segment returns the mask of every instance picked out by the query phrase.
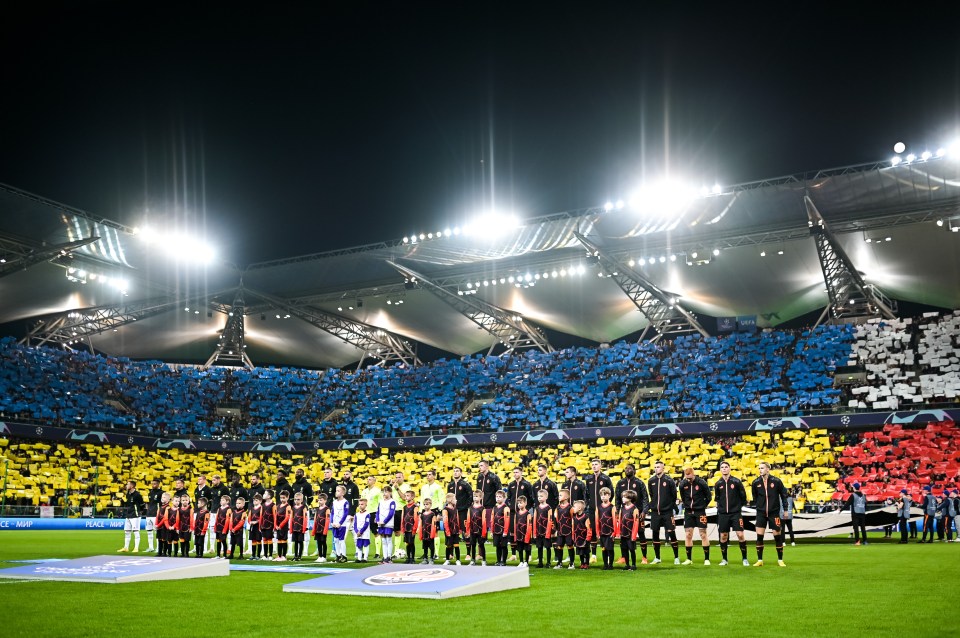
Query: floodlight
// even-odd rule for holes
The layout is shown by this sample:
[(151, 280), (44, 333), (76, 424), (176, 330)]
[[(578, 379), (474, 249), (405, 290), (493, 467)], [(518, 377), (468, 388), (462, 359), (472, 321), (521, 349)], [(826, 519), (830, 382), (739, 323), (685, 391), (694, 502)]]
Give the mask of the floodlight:
[(635, 261), (632, 259), (631, 258), (628, 262), (628, 264), (631, 268), (632, 267), (635, 265)]
[(896, 166), (900, 164), (902, 160), (901, 156), (897, 155), (896, 155), (892, 158), (891, 158), (890, 162), (892, 166)]
[(666, 257), (664, 256), (660, 256), (659, 261), (661, 263), (665, 263), (666, 261)]
[(898, 142), (893, 146), (895, 153), (899, 154), (904, 152), (905, 148), (906, 148), (904, 143), (902, 142)]
[(916, 155), (911, 153), (906, 156), (906, 161), (907, 163), (911, 163), (917, 159)]
[(631, 204), (640, 214), (648, 214), (670, 216), (681, 213), (689, 203), (697, 197), (697, 190), (675, 180), (662, 180), (662, 181), (645, 184), (635, 193), (631, 200)]
[(579, 276), (585, 273), (585, 268), (582, 264), (577, 267), (576, 272)]
[(936, 153), (936, 157), (939, 158), (943, 158), (946, 154), (946, 149), (942, 147), (941, 147), (937, 149)]
[(625, 204), (625, 203), (622, 199), (618, 199), (615, 206), (619, 210), (624, 208)]
[(471, 222), (464, 226), (463, 230), (464, 234), (472, 236), (479, 236), (492, 239), (520, 227), (520, 221), (514, 214), (491, 211), (477, 216)]
[(924, 151), (921, 155), (921, 159), (925, 161), (929, 160), (932, 156), (932, 153), (929, 151)]
[(676, 256), (675, 254), (671, 254), (669, 259), (670, 259), (671, 262), (675, 262), (677, 257)]
[(609, 201), (604, 204), (604, 210), (608, 212), (612, 210), (614, 206), (612, 202)]
[(713, 251), (713, 255), (715, 256), (719, 256), (720, 252), (721, 251), (717, 248), (716, 247)]
[(402, 240), (403, 243), (405, 244), (409, 243), (409, 237), (405, 236), (404, 236)]
[(719, 183), (715, 183), (712, 188), (712, 193), (716, 195), (717, 194), (721, 194), (722, 192), (722, 188), (720, 184)]
[(937, 219), (936, 224), (938, 227), (942, 227), (944, 223), (943, 220), (944, 219)]
[(761, 257), (765, 257), (766, 256), (766, 252), (765, 251), (761, 251), (760, 254)]

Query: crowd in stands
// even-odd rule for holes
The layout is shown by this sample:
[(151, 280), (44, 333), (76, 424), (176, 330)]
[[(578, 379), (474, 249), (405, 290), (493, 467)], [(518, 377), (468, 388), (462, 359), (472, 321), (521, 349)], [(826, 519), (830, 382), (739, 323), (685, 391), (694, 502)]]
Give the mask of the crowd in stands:
[(667, 472), (679, 477), (684, 464), (689, 463), (712, 484), (718, 475), (721, 461), (729, 462), (735, 475), (754, 478), (760, 460), (772, 463), (787, 488), (797, 495), (797, 508), (829, 501), (840, 477), (834, 464), (843, 446), (831, 444), (831, 436), (824, 430), (795, 430), (776, 434), (767, 432), (731, 437), (654, 440), (598, 440), (594, 442), (534, 446), (512, 444), (490, 448), (430, 448), (423, 450), (318, 450), (314, 454), (250, 453), (227, 455), (219, 453), (106, 445), (0, 439), (0, 457), (6, 458), (6, 504), (69, 506), (74, 509), (92, 505), (101, 514), (119, 505), (118, 494), (128, 478), (145, 487), (154, 478), (169, 486), (177, 476), (190, 477), (220, 473), (226, 478), (234, 473), (244, 478), (258, 472), (268, 486), (273, 484), (280, 469), (304, 468), (308, 480), (317, 485), (322, 479), (324, 467), (333, 467), (337, 476), (348, 470), (358, 477), (374, 476), (385, 486), (399, 470), (418, 494), (427, 470), (434, 470), (445, 485), (455, 467), (475, 468), (481, 459), (491, 460), (491, 469), (506, 482), (516, 466), (521, 468), (526, 480), (535, 481), (537, 463), (544, 462), (552, 479), (561, 481), (565, 467), (574, 465), (582, 475), (589, 472), (591, 458), (601, 458), (606, 473), (616, 482), (629, 462), (637, 466), (639, 477), (646, 479), (656, 459), (664, 460)]
[(837, 498), (845, 500), (853, 483), (858, 483), (869, 501), (894, 500), (900, 496), (901, 490), (907, 489), (917, 501), (919, 494), (918, 486), (929, 485), (953, 489), (959, 487), (960, 469), (960, 429), (954, 421), (925, 423), (917, 427), (901, 424), (888, 424), (878, 431), (867, 431), (851, 437), (857, 439), (846, 446), (839, 455), (839, 469), (842, 479), (838, 486)]
[[(151, 436), (174, 437), (311, 440), (325, 438), (399, 437), (419, 433), (544, 429), (587, 423), (627, 424), (652, 422), (810, 414), (833, 409), (886, 409), (938, 400), (955, 401), (960, 390), (960, 312), (917, 320), (871, 321), (862, 325), (821, 326), (801, 331), (767, 329), (716, 337), (684, 336), (655, 343), (621, 342), (598, 348), (571, 348), (548, 353), (529, 351), (500, 356), (467, 356), (416, 367), (369, 367), (356, 371), (264, 367), (252, 369), (169, 365), (159, 361), (136, 361), (56, 348), (19, 346), (11, 339), (0, 340), (0, 418), (27, 420), (79, 428), (120, 428)], [(833, 387), (836, 366), (862, 365), (869, 373), (863, 385), (844, 389)]]
[(909, 318), (888, 320), (873, 319), (856, 327), (856, 340), (848, 364), (861, 367), (866, 373), (865, 381), (850, 388), (846, 397), (846, 404), (850, 409), (889, 410), (908, 409), (919, 404), (955, 402), (960, 394), (960, 310), (943, 316), (931, 312), (918, 319)]

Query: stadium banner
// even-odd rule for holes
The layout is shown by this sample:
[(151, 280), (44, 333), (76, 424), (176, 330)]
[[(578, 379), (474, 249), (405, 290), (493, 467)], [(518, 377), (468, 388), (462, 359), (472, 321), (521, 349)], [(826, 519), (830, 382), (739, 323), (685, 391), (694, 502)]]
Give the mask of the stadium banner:
[[(793, 514), (795, 536), (802, 538), (818, 538), (852, 533), (852, 520), (849, 511), (832, 510), (824, 513), (797, 512)], [(51, 519), (29, 518), (0, 518), (0, 530), (123, 530), (124, 519)], [(272, 572), (336, 574), (349, 571), (341, 568), (323, 568), (292, 566), (237, 565), (232, 567), (232, 571), (268, 571)], [(882, 508), (869, 510), (866, 515), (866, 527), (871, 530), (898, 523), (896, 506), (889, 505)], [(755, 510), (746, 506), (743, 510), (743, 522), (745, 535), (750, 539), (755, 539)], [(716, 529), (717, 521), (716, 506), (706, 509), (709, 538), (718, 538)], [(924, 513), (918, 506), (911, 509), (911, 521), (921, 521)], [(677, 528), (682, 530), (683, 515), (677, 515), (676, 522)]]
[(163, 439), (108, 431), (75, 429), (0, 422), (0, 435), (46, 440), (152, 448), (232, 453), (307, 453), (317, 450), (352, 449), (410, 449), (434, 447), (484, 446), (515, 443), (548, 443), (562, 441), (587, 441), (599, 438), (618, 439), (682, 436), (736, 435), (756, 432), (818, 429), (837, 430), (879, 427), (888, 424), (919, 424), (960, 420), (960, 409), (929, 409), (890, 412), (848, 413), (808, 416), (784, 416), (674, 423), (655, 423), (632, 425), (579, 424), (575, 427), (560, 429), (415, 436), (392, 438), (370, 438), (347, 440), (331, 439), (316, 441), (280, 442), (190, 439)]
[[(794, 512), (793, 517), (794, 534), (796, 538), (823, 538), (846, 534), (853, 535), (852, 516), (848, 510), (831, 510), (822, 513)], [(888, 526), (897, 526), (899, 522), (896, 505), (889, 505), (881, 508), (868, 510), (865, 519), (865, 527), (869, 530), (876, 530)], [(756, 510), (745, 506), (742, 511), (744, 533), (747, 540), (756, 540)], [(717, 507), (711, 507), (706, 509), (708, 538), (719, 539), (717, 527)], [(923, 517), (923, 511), (918, 507), (912, 507), (910, 521), (921, 522)], [(681, 514), (676, 519), (678, 534), (682, 539), (683, 518)]]
[(748, 331), (752, 332), (757, 330), (757, 319), (756, 315), (736, 316), (737, 329), (741, 331)]
[(0, 521), (0, 530), (120, 530), (124, 529), (125, 519), (87, 518), (39, 518), (17, 517), (2, 517)]
[(736, 317), (717, 317), (717, 331), (721, 333), (729, 333), (734, 331), (736, 327)]

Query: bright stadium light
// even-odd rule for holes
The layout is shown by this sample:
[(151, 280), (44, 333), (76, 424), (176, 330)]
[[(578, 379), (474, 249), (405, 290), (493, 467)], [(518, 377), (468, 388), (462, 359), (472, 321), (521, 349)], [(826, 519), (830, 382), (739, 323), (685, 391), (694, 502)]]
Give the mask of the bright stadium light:
[(904, 152), (906, 147), (904, 143), (902, 142), (896, 142), (893, 148), (895, 152), (895, 153), (900, 154)]
[(890, 161), (891, 165), (895, 167), (895, 166), (899, 165), (902, 161), (902, 159), (900, 155), (895, 155)]
[(910, 163), (914, 162), (917, 158), (917, 156), (916, 155), (911, 153), (906, 156), (906, 163)]
[(715, 196), (722, 193), (722, 188), (720, 184), (719, 183), (715, 183), (712, 188), (712, 192)]
[(614, 207), (614, 203), (609, 201), (604, 204), (604, 210), (608, 212), (612, 210)]
[(687, 206), (691, 202), (698, 197), (698, 192), (684, 183), (674, 180), (664, 180), (642, 185), (631, 199), (630, 204), (638, 213), (645, 215), (672, 216), (681, 213)]
[(521, 225), (519, 218), (515, 215), (511, 213), (505, 213), (497, 211), (489, 211), (476, 217), (463, 227), (463, 235), (492, 239), (503, 235), (519, 228)]
[(921, 154), (921, 158), (924, 162), (925, 161), (929, 160), (932, 156), (932, 152), (926, 150)]
[(624, 208), (625, 207), (625, 203), (622, 199), (618, 199), (615, 205), (616, 209), (620, 210)]

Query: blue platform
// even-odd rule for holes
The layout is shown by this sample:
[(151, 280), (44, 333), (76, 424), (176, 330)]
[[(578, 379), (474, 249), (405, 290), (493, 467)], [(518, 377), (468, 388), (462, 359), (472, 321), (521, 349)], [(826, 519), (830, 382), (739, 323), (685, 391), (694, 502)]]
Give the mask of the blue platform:
[(529, 573), (527, 568), (513, 567), (494, 567), (388, 564), (353, 570), (349, 573), (337, 574), (284, 585), (283, 592), (345, 595), (443, 599), (529, 587)]
[(221, 576), (228, 576), (230, 572), (229, 561), (220, 560), (143, 556), (139, 557), (129, 556), (102, 555), (84, 558), (24, 565), (0, 570), (0, 578), (109, 583), (113, 584)]

